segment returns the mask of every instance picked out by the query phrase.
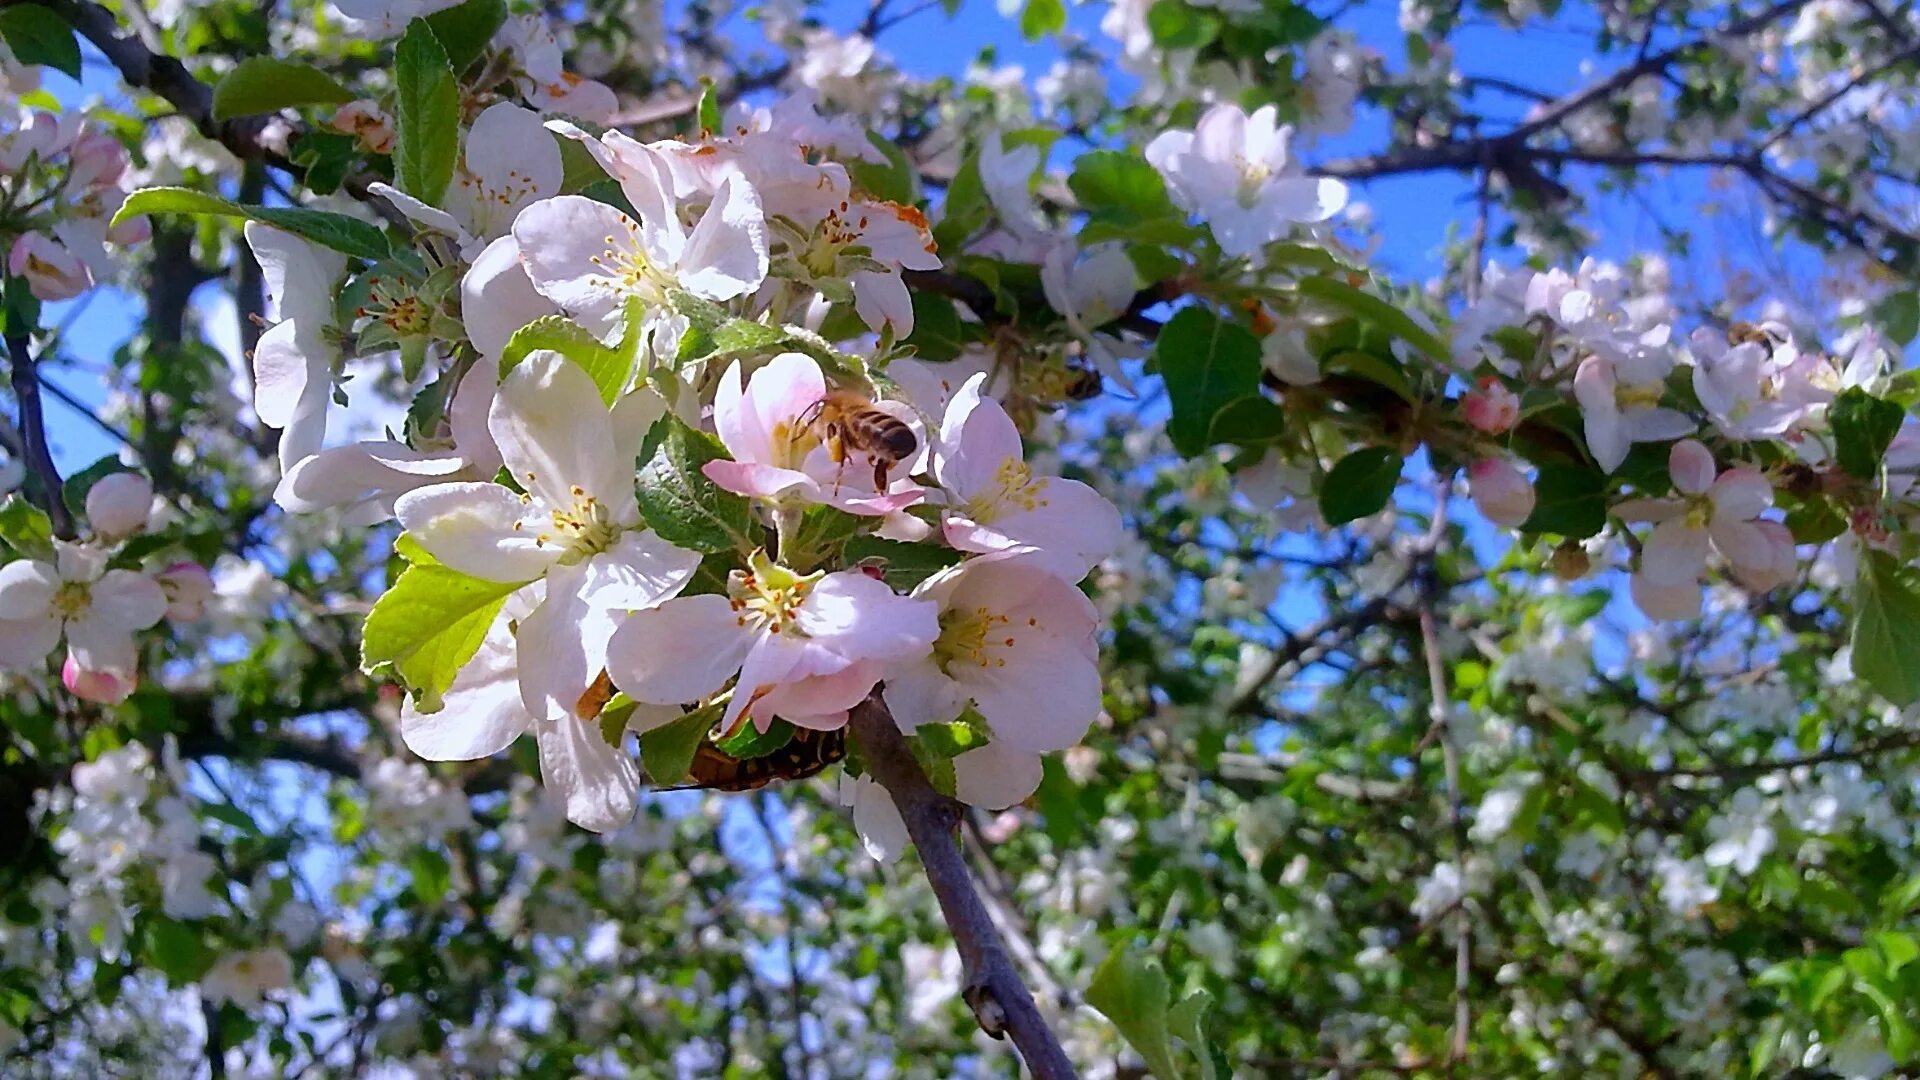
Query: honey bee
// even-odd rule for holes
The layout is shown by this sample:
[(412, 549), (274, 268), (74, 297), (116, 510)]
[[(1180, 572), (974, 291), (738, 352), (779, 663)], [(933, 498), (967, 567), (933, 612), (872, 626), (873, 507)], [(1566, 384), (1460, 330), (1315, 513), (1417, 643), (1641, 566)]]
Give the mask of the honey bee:
[(596, 720), (614, 695), (615, 691), (608, 672), (604, 668), (577, 700), (574, 711), (581, 719), (589, 721)]
[(1097, 397), (1103, 392), (1103, 380), (1099, 371), (1089, 366), (1068, 365), (1068, 379), (1064, 394), (1071, 401), (1086, 401)]
[(702, 743), (691, 762), (686, 783), (665, 790), (700, 789), (727, 792), (755, 791), (775, 782), (806, 779), (846, 757), (847, 737), (844, 729), (825, 731), (796, 729), (791, 740), (778, 750), (762, 757), (740, 759), (732, 757), (716, 748), (710, 739)]
[(1770, 356), (1777, 346), (1785, 344), (1787, 339), (1782, 330), (1775, 325), (1756, 324), (1744, 321), (1733, 321), (1727, 328), (1726, 335), (1729, 345), (1758, 344), (1764, 346)]
[(918, 440), (912, 429), (900, 419), (876, 406), (872, 400), (852, 391), (831, 391), (802, 416), (803, 427), (814, 431), (825, 445), (832, 460), (843, 468), (852, 454), (866, 454), (873, 463), (875, 490), (885, 492), (888, 482), (888, 473), (892, 467), (912, 457), (918, 450)]

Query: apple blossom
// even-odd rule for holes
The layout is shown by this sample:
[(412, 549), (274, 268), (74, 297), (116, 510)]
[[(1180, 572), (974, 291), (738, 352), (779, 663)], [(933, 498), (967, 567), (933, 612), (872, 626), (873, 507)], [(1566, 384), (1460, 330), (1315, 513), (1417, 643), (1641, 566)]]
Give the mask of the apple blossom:
[(1588, 449), (1604, 471), (1611, 473), (1623, 463), (1633, 443), (1663, 441), (1686, 436), (1694, 431), (1694, 422), (1680, 412), (1658, 405), (1664, 386), (1664, 378), (1670, 363), (1631, 363), (1624, 365), (1594, 354), (1581, 361), (1574, 379), (1574, 394), (1582, 410)]
[(508, 234), (518, 214), (526, 207), (560, 191), (563, 169), (560, 149), (537, 113), (503, 101), (483, 110), (465, 134), (462, 154), (440, 208), (432, 207), (386, 184), (375, 182), (369, 189), (389, 201), (417, 224), (454, 237), (464, 258), (472, 260), (492, 242)]
[(211, 574), (198, 562), (185, 561), (173, 563), (154, 575), (154, 580), (162, 589), (168, 603), (165, 618), (175, 622), (196, 620), (204, 616), (207, 602), (214, 596), (214, 584)]
[(278, 455), (284, 471), (319, 450), (324, 440), (338, 350), (326, 337), (333, 323), (333, 297), (345, 267), (344, 256), (252, 220), (245, 225), (244, 235), (260, 267), (279, 320), (262, 334), (253, 352), (255, 411), (264, 425), (282, 429)]
[(62, 665), (62, 685), (77, 698), (103, 704), (119, 704), (129, 697), (137, 684), (136, 675), (108, 669), (84, 669), (70, 650)]
[[(828, 392), (818, 361), (802, 353), (786, 353), (776, 356), (742, 385), (741, 364), (734, 361), (722, 378), (714, 398), (714, 426), (733, 459), (709, 462), (702, 470), (711, 481), (730, 491), (779, 503), (824, 503), (854, 514), (873, 516), (888, 514), (920, 501), (925, 493), (904, 476), (893, 479), (887, 492), (873, 492), (871, 475), (861, 468), (831, 461), (830, 451), (814, 428)], [(902, 422), (917, 423), (909, 407), (879, 401), (874, 407), (893, 412)]]
[(84, 671), (134, 672), (139, 664), (133, 633), (155, 625), (164, 615), (169, 604), (161, 587), (145, 575), (127, 569), (107, 569), (107, 553), (97, 548), (55, 541), (55, 562), (23, 558), (0, 567), (0, 668), (23, 669), (38, 664), (65, 635), (72, 660)]
[(96, 536), (108, 540), (125, 539), (146, 529), (152, 509), (154, 494), (152, 485), (144, 476), (129, 472), (115, 472), (102, 477), (89, 488), (85, 500), (86, 517)]
[(15, 241), (9, 253), (7, 268), (10, 273), (25, 280), (35, 298), (49, 302), (70, 299), (93, 287), (93, 277), (87, 266), (62, 244), (43, 233), (31, 231), (21, 234)]
[(1092, 566), (1118, 546), (1123, 530), (1118, 511), (1101, 495), (1083, 483), (1058, 477), (1036, 476), (1025, 458), (1018, 430), (999, 403), (982, 395), (986, 376), (977, 374), (953, 396), (943, 419), (933, 472), (951, 500), (941, 519), (946, 542), (963, 551), (1000, 555), (1031, 552), (1038, 564), (1069, 581), (1079, 581)]
[(1616, 506), (1613, 513), (1625, 520), (1657, 523), (1641, 551), (1640, 568), (1631, 581), (1635, 600), (1648, 615), (1659, 618), (1685, 618), (1698, 611), (1698, 586), (1710, 548), (1718, 550), (1737, 571), (1744, 570), (1759, 580), (1772, 580), (1779, 572), (1778, 534), (1760, 528), (1759, 515), (1772, 505), (1772, 489), (1763, 475), (1748, 467), (1733, 467), (1716, 476), (1712, 453), (1694, 439), (1677, 441), (1670, 453), (1670, 472), (1678, 498), (1637, 498)]
[(210, 1001), (231, 1003), (243, 1009), (257, 1008), (271, 992), (292, 987), (296, 974), (290, 957), (279, 947), (267, 947), (258, 949), (229, 953), (219, 958), (200, 980), (201, 993)]
[(372, 154), (387, 154), (392, 151), (397, 135), (392, 118), (373, 99), (358, 99), (339, 106), (330, 119), (329, 125), (342, 133), (353, 135), (361, 148)]
[(574, 718), (580, 698), (604, 666), (604, 653), (621, 611), (645, 607), (676, 594), (692, 576), (700, 556), (666, 542), (641, 524), (632, 481), (633, 461), (648, 422), (664, 408), (650, 392), (632, 395), (618, 405), (619, 422), (609, 414), (586, 371), (555, 353), (536, 351), (505, 377), (491, 406), (488, 425), (506, 469), (527, 494), (486, 482), (448, 482), (415, 489), (396, 500), (395, 516), (428, 552), (455, 571), (497, 582), (546, 581), (546, 596), (518, 627), (519, 676), (523, 702), (536, 719)]
[(1299, 175), (1289, 150), (1292, 128), (1277, 124), (1277, 110), (1269, 104), (1249, 115), (1233, 104), (1221, 103), (1206, 110), (1193, 131), (1165, 131), (1146, 146), (1145, 157), (1161, 173), (1176, 204), (1206, 220), (1222, 250), (1235, 257), (1254, 256), (1263, 246), (1286, 235), (1295, 224), (1323, 222), (1339, 211), (1347, 201), (1347, 187), (1337, 180)]
[(613, 684), (638, 701), (661, 705), (698, 702), (717, 692), (737, 673), (738, 679), (721, 724), (729, 727), (745, 711), (764, 727), (776, 714), (799, 726), (828, 728), (844, 725), (846, 711), (868, 695), (886, 664), (927, 654), (940, 632), (936, 604), (897, 595), (883, 583), (855, 570), (800, 576), (756, 552), (747, 571), (733, 571), (726, 594), (681, 597), (633, 614), (615, 633), (606, 653)]

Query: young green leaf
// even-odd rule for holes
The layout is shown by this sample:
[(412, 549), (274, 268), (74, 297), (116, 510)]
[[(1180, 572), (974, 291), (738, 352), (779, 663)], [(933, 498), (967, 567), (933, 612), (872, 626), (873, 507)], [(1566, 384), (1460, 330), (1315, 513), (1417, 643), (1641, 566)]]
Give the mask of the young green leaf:
[(699, 552), (753, 549), (751, 504), (745, 497), (719, 488), (701, 470), (707, 462), (725, 459), (724, 450), (715, 439), (688, 426), (677, 417), (670, 416), (663, 421), (669, 427), (654, 455), (641, 472), (636, 490), (640, 508), (650, 528), (670, 542)]
[(547, 350), (559, 353), (583, 369), (592, 379), (603, 401), (610, 406), (615, 403), (631, 381), (639, 361), (641, 306), (634, 300), (627, 308), (628, 321), (618, 345), (606, 345), (578, 323), (558, 314), (542, 317), (516, 331), (502, 350), (499, 375), (504, 376), (534, 351)]
[(50, 559), (53, 554), (53, 527), (46, 513), (17, 493), (8, 497), (0, 507), (0, 539), (19, 554), (40, 559)]
[(1904, 707), (1920, 699), (1920, 666), (1913, 661), (1920, 653), (1920, 589), (1911, 572), (1881, 551), (1866, 551), (1860, 561), (1854, 597), (1855, 615), (1852, 627), (1851, 660), (1854, 673), (1892, 703)]
[(1897, 404), (1877, 398), (1856, 386), (1844, 390), (1835, 398), (1828, 412), (1836, 443), (1836, 456), (1844, 471), (1858, 478), (1869, 480), (1877, 475), (1881, 461), (1905, 418), (1905, 411)]
[(466, 71), (481, 57), (509, 15), (507, 0), (467, 0), (457, 5), (425, 16), (425, 21), (445, 50), (452, 71), (457, 75)]
[(241, 116), (271, 113), (287, 108), (323, 104), (340, 104), (354, 99), (354, 94), (325, 72), (311, 65), (262, 56), (250, 56), (241, 61), (215, 84), (212, 101), (213, 119), (221, 121)]
[(362, 665), (369, 675), (389, 666), (413, 692), (420, 710), (430, 712), (440, 709), (442, 696), (461, 668), (474, 656), (506, 599), (524, 583), (502, 583), (471, 577), (441, 565), (409, 565), (369, 612), (363, 628)]
[(1084, 153), (1075, 162), (1069, 185), (1082, 209), (1094, 217), (1110, 219), (1130, 224), (1157, 219), (1182, 217), (1167, 195), (1164, 179), (1145, 159), (1135, 154), (1106, 150)]
[(673, 785), (685, 778), (695, 755), (710, 728), (722, 716), (725, 702), (715, 702), (688, 713), (681, 719), (643, 733), (639, 737), (642, 762), (650, 781), (657, 786)]
[(395, 118), (397, 133), (394, 155), (396, 178), (402, 191), (437, 207), (452, 179), (459, 150), (460, 128), (460, 98), (457, 79), (447, 52), (426, 21), (418, 19), (409, 24), (395, 48)]
[(112, 226), (139, 215), (168, 213), (207, 216), (222, 216), (256, 220), (350, 256), (376, 261), (390, 257), (390, 248), (381, 230), (364, 221), (344, 215), (307, 209), (243, 205), (193, 189), (176, 187), (152, 187), (133, 192), (115, 214)]
[(1431, 358), (1450, 363), (1450, 351), (1441, 339), (1391, 302), (1334, 277), (1320, 276), (1301, 279), (1296, 286), (1300, 293), (1373, 325), (1418, 348)]
[(1150, 1073), (1160, 1080), (1181, 1080), (1182, 1074), (1176, 1057), (1169, 1025), (1170, 985), (1160, 963), (1128, 943), (1114, 948), (1097, 970), (1084, 996), (1087, 1003), (1107, 1018), (1145, 1062)]

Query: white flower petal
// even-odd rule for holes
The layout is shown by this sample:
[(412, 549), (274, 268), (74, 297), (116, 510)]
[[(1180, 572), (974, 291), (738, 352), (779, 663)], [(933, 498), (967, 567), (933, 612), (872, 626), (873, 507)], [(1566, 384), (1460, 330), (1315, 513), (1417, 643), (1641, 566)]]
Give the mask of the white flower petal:
[(61, 586), (61, 578), (53, 564), (31, 559), (19, 559), (0, 567), (0, 620), (17, 620), (38, 619), (49, 613), (54, 592)]
[(696, 702), (720, 689), (741, 668), (755, 636), (742, 626), (728, 599), (717, 594), (678, 598), (652, 609), (636, 611), (618, 627), (607, 647), (607, 668), (618, 688), (639, 701), (662, 705)]
[(1040, 755), (1017, 752), (997, 740), (987, 745), (964, 752), (954, 758), (956, 796), (964, 803), (992, 810), (1001, 810), (1022, 802), (1036, 791), (1045, 775)]
[(556, 543), (538, 544), (536, 521), (520, 529), (514, 528), (528, 508), (519, 497), (506, 487), (490, 483), (447, 483), (408, 492), (395, 503), (395, 516), (429, 553), (452, 569), (489, 580), (506, 582), (535, 580), (543, 575), (563, 553)]
[(609, 745), (597, 724), (567, 717), (539, 722), (536, 729), (543, 785), (563, 799), (568, 819), (583, 828), (603, 833), (615, 830), (633, 819), (640, 779), (637, 765), (625, 749)]

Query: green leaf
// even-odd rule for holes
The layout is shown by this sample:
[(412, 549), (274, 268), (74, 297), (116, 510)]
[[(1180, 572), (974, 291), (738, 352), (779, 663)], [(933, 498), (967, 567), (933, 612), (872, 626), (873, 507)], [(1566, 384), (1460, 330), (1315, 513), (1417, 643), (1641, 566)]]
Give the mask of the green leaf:
[(960, 553), (951, 549), (932, 545), (895, 541), (869, 535), (861, 535), (848, 540), (841, 555), (848, 564), (864, 563), (879, 568), (886, 583), (897, 591), (908, 592), (927, 578), (960, 561)]
[(1340, 525), (1380, 512), (1392, 497), (1404, 464), (1399, 451), (1389, 447), (1369, 447), (1353, 451), (1336, 463), (1322, 482), (1319, 499), (1323, 516), (1329, 525)]
[(1525, 532), (1557, 534), (1572, 539), (1584, 539), (1596, 534), (1605, 526), (1607, 511), (1607, 482), (1605, 476), (1592, 467), (1549, 462), (1540, 467), (1534, 485), (1536, 500), (1534, 511), (1520, 528)]
[(259, 221), (347, 255), (376, 261), (387, 258), (391, 252), (383, 233), (374, 225), (345, 215), (307, 209), (240, 205), (219, 197), (188, 188), (156, 187), (132, 192), (111, 221), (115, 226), (130, 218), (146, 214), (169, 213), (234, 217)]
[(826, 505), (807, 506), (798, 525), (784, 541), (784, 545), (778, 554), (781, 564), (801, 573), (809, 572), (838, 551), (847, 540), (857, 534), (865, 523), (861, 518)]
[(712, 347), (707, 356), (722, 358), (754, 354), (782, 349), (792, 341), (792, 335), (782, 327), (769, 325), (751, 319), (735, 318), (727, 320), (711, 331), (710, 340)]
[(688, 426), (677, 417), (669, 416), (662, 421), (669, 427), (653, 457), (641, 471), (636, 492), (641, 510), (649, 526), (664, 539), (679, 546), (703, 552), (753, 549), (751, 508), (747, 498), (720, 488), (701, 472), (706, 463), (727, 458), (718, 441)]
[(233, 827), (246, 834), (256, 837), (262, 835), (260, 828), (250, 815), (236, 806), (223, 802), (205, 802), (200, 805), (205, 816)]
[(0, 8), (0, 38), (4, 40), (17, 61), (27, 65), (45, 65), (61, 72), (76, 80), (81, 78), (82, 59), (76, 32), (70, 24), (49, 8), (34, 4), (20, 4)]
[(1855, 613), (1851, 641), (1851, 662), (1854, 673), (1888, 700), (1903, 707), (1920, 700), (1920, 665), (1914, 662), (1920, 655), (1920, 590), (1911, 573), (1884, 552), (1868, 550), (1860, 562), (1854, 598)]
[(1262, 446), (1278, 441), (1284, 431), (1285, 411), (1279, 404), (1261, 394), (1255, 394), (1232, 401), (1218, 411), (1213, 418), (1209, 438), (1212, 443), (1252, 447)]
[(1920, 293), (1904, 289), (1892, 293), (1880, 300), (1873, 308), (1873, 319), (1889, 338), (1903, 346), (1910, 344), (1920, 333)]
[(412, 878), (412, 887), (414, 895), (418, 900), (430, 906), (435, 906), (450, 892), (451, 882), (450, 865), (444, 855), (430, 848), (416, 848), (408, 859), (407, 865)]
[(460, 128), (460, 96), (457, 80), (447, 51), (425, 20), (415, 19), (402, 35), (395, 49), (395, 117), (397, 136), (393, 158), (399, 189), (430, 205), (438, 206), (453, 176), (459, 152)]
[(1298, 291), (1375, 326), (1420, 349), (1434, 359), (1445, 362), (1450, 361), (1450, 350), (1436, 335), (1392, 303), (1334, 277), (1318, 276), (1301, 279), (1297, 284)]
[(911, 294), (914, 317), (914, 331), (901, 342), (914, 348), (919, 359), (932, 361), (946, 361), (954, 359), (972, 338), (967, 323), (962, 321), (953, 300), (932, 293), (916, 291)]
[(715, 743), (716, 749), (733, 758), (743, 760), (767, 756), (786, 746), (793, 739), (795, 732), (794, 726), (782, 719), (776, 718), (770, 722), (766, 732), (762, 733), (754, 723), (747, 723), (730, 736)]
[(4, 504), (0, 504), (0, 540), (20, 554), (34, 558), (49, 559), (53, 556), (53, 531), (50, 519), (45, 512), (17, 493), (8, 497)]
[(1232, 402), (1258, 393), (1262, 369), (1259, 341), (1247, 330), (1233, 323), (1224, 321), (1202, 306), (1190, 306), (1179, 311), (1163, 326), (1155, 349), (1157, 365), (1167, 388), (1172, 413), (1166, 428), (1176, 450), (1188, 457), (1198, 456), (1211, 444), (1216, 416)]
[(1168, 980), (1159, 962), (1127, 944), (1115, 948), (1100, 966), (1086, 992), (1085, 1001), (1112, 1022), (1131, 1047), (1144, 1059), (1149, 1071), (1160, 1080), (1180, 1080), (1182, 1074), (1174, 1054), (1168, 1015), (1171, 994)]
[(866, 136), (870, 144), (879, 150), (886, 159), (886, 164), (879, 164), (858, 158), (849, 158), (845, 164), (855, 184), (869, 194), (879, 199), (911, 207), (916, 201), (916, 175), (911, 163), (899, 146), (870, 130)]
[(1030, 41), (1061, 31), (1066, 27), (1066, 10), (1062, 0), (1026, 0), (1020, 22), (1022, 35)]
[(506, 0), (468, 0), (455, 6), (426, 15), (424, 20), (444, 49), (453, 72), (457, 75), (466, 71), (485, 53), (491, 41), (506, 21), (509, 12)]
[(1214, 1080), (1230, 1071), (1225, 1065), (1216, 1062), (1213, 1045), (1207, 1037), (1203, 1026), (1206, 1013), (1212, 1004), (1212, 997), (1205, 990), (1195, 990), (1172, 1008), (1168, 1014), (1168, 1026), (1173, 1035), (1185, 1044), (1198, 1060), (1200, 1080)]
[(340, 104), (353, 100), (355, 95), (327, 73), (311, 65), (256, 54), (244, 59), (219, 80), (213, 91), (212, 106), (214, 120), (223, 121), (237, 117), (278, 112), (282, 109), (320, 104)]
[(701, 81), (702, 90), (697, 103), (696, 118), (700, 133), (704, 135), (716, 134), (722, 131), (723, 122), (719, 96), (712, 79), (703, 77)]
[(216, 958), (214, 951), (207, 946), (198, 929), (164, 915), (155, 915), (146, 923), (140, 952), (143, 963), (161, 972), (167, 977), (169, 984), (177, 986), (197, 981), (210, 969)]
[(643, 733), (639, 737), (642, 761), (649, 779), (657, 786), (675, 785), (686, 777), (696, 752), (712, 726), (723, 715), (725, 702), (715, 702), (688, 713), (681, 719)]
[(580, 367), (591, 377), (605, 404), (612, 406), (628, 386), (638, 365), (639, 355), (641, 309), (638, 300), (627, 303), (627, 327), (618, 345), (607, 345), (577, 323), (561, 315), (544, 316), (524, 326), (513, 334), (502, 351), (499, 370), (502, 378), (532, 352), (544, 350), (557, 352)]
[(1155, 44), (1165, 49), (1199, 49), (1212, 42), (1219, 34), (1221, 20), (1209, 13), (1199, 11), (1180, 0), (1160, 0), (1147, 11), (1147, 25)]
[(1828, 415), (1835, 436), (1837, 461), (1847, 473), (1864, 480), (1870, 480), (1876, 476), (1887, 449), (1900, 428), (1906, 414), (1900, 405), (1874, 397), (1856, 385), (1841, 392), (1829, 408)]
[(420, 710), (431, 713), (442, 707), (441, 697), (462, 667), (474, 656), (508, 596), (524, 584), (495, 582), (469, 576), (438, 564), (409, 566), (371, 609), (363, 625), (362, 668), (370, 675), (389, 665), (413, 692)]
[(934, 226), (933, 232), (937, 246), (943, 249), (957, 249), (985, 224), (991, 209), (979, 171), (978, 154), (974, 152), (968, 154), (948, 185), (940, 222)]
[(1167, 193), (1164, 180), (1148, 162), (1138, 155), (1116, 151), (1102, 150), (1082, 154), (1075, 162), (1069, 185), (1082, 209), (1094, 217), (1134, 223), (1163, 218), (1180, 218)]

